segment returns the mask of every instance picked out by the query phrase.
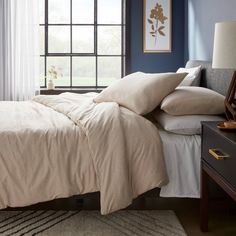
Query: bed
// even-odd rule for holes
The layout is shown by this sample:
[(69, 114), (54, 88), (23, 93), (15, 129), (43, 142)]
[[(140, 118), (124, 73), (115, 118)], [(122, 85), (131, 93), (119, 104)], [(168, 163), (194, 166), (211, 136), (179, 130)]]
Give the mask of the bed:
[[(200, 198), (200, 172), (201, 150), (201, 139), (200, 135), (180, 135), (171, 133), (164, 130), (157, 124), (159, 130), (163, 145), (163, 150), (166, 164), (167, 168), (167, 172), (169, 179), (169, 183), (161, 188), (159, 195), (162, 197)], [(186, 63), (186, 68), (190, 68), (200, 66), (202, 67), (201, 74), (201, 79), (200, 86), (213, 90), (223, 95), (226, 95), (229, 86), (234, 72), (233, 70), (220, 69), (212, 69), (211, 62), (193, 60)]]
[[(125, 108), (119, 106), (115, 103), (102, 103), (95, 107), (93, 101), (94, 93), (89, 93), (84, 95), (67, 93), (56, 96), (40, 96), (33, 99), (33, 101), (20, 103), (8, 102), (1, 103), (0, 112), (0, 208), (25, 206), (58, 198), (63, 198), (86, 193), (100, 191), (101, 213), (106, 214), (127, 207), (137, 196), (155, 188), (161, 188), (161, 197), (199, 197), (200, 159), (200, 139), (199, 135), (189, 137), (171, 134), (161, 129), (157, 129), (154, 124), (145, 118), (136, 114)], [(190, 67), (201, 64), (203, 68), (202, 75), (202, 85), (225, 95), (231, 76), (231, 71), (217, 71), (210, 69), (210, 63), (196, 61), (189, 61), (186, 66)], [(185, 146), (185, 155), (181, 154), (184, 146), (174, 145), (179, 142)], [(171, 161), (174, 152), (175, 162)], [(187, 169), (192, 171), (183, 171)]]

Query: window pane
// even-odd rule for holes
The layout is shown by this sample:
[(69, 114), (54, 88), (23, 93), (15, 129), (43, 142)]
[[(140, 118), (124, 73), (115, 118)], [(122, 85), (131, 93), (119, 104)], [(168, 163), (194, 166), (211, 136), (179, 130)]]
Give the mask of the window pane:
[(122, 0), (99, 0), (98, 3), (98, 24), (121, 24), (122, 9), (121, 4), (122, 6)]
[(48, 49), (49, 53), (69, 53), (70, 51), (70, 27), (68, 26), (49, 26), (48, 29), (49, 36), (48, 37), (48, 41), (49, 47)]
[(94, 0), (73, 0), (72, 3), (72, 22), (75, 24), (94, 24)]
[(40, 86), (45, 86), (45, 57), (40, 57)]
[(55, 86), (70, 86), (70, 58), (68, 57), (48, 57), (47, 60), (47, 79), (50, 79), (48, 72), (52, 66), (55, 66), (56, 70), (59, 71), (60, 75), (61, 74), (63, 75), (58, 77), (60, 78), (53, 80)]
[(72, 80), (73, 86), (96, 86), (96, 58), (94, 57), (74, 57), (73, 60), (73, 78)]
[(98, 86), (107, 86), (111, 84), (114, 80), (121, 78), (121, 57), (98, 57)]
[(121, 27), (119, 26), (98, 26), (98, 54), (101, 55), (121, 55)]
[[(72, 19), (72, 24), (79, 24), (77, 25), (48, 25), (48, 53), (90, 53), (93, 55), (83, 56), (72, 56), (72, 62), (70, 56), (65, 56), (47, 57), (47, 79), (49, 75), (48, 70), (53, 66), (60, 70), (63, 76), (54, 81), (55, 86), (70, 86), (72, 76), (72, 86), (96, 86), (96, 74), (97, 72), (98, 86), (107, 86), (116, 79), (121, 78), (121, 71), (122, 67), (121, 62), (122, 46), (121, 44), (122, 26), (114, 25), (113, 24), (122, 24), (122, 0), (48, 0), (48, 24), (70, 24)], [(40, 54), (45, 55), (45, 29), (42, 25), (40, 28)], [(44, 66), (45, 57), (40, 57), (40, 82), (41, 86), (45, 86), (45, 70)], [(45, 0), (40, 0), (40, 23), (43, 24), (45, 20)], [(85, 24), (94, 24), (95, 17), (94, 6), (95, 1), (97, 4), (97, 23), (100, 24), (97, 28), (97, 45), (95, 45), (95, 26)], [(95, 49), (97, 49), (98, 57), (94, 57)], [(72, 16), (69, 14), (72, 8)], [(110, 26), (102, 24), (111, 24)]]
[(94, 26), (73, 26), (73, 34), (72, 32), (73, 38), (73, 53), (94, 53)]
[(39, 41), (40, 43), (39, 45), (40, 55), (45, 55), (45, 35), (44, 31), (45, 33), (45, 28), (44, 26), (40, 26), (40, 30), (39, 34), (40, 32), (40, 37)]
[(40, 19), (39, 17), (40, 21), (39, 19), (40, 24), (44, 24), (45, 22), (45, 0), (40, 0), (39, 3), (39, 15)]
[(48, 19), (50, 24), (57, 23), (65, 24), (66, 23), (70, 23), (70, 0), (48, 0)]

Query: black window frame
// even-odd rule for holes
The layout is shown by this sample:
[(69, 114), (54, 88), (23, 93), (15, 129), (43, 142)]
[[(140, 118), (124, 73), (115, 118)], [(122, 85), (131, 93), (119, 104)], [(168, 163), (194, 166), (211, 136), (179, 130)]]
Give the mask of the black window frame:
[[(100, 0), (94, 0), (94, 24), (74, 24), (72, 19), (73, 15), (72, 7), (72, 0), (70, 0), (70, 24), (50, 24), (48, 20), (48, 1), (50, 0), (45, 0), (45, 20), (44, 24), (40, 24), (40, 27), (44, 26), (44, 36), (45, 34), (44, 43), (44, 54), (40, 55), (40, 57), (44, 57), (44, 75), (45, 77), (44, 82), (44, 86), (40, 86), (44, 90), (47, 86), (47, 70), (48, 72), (47, 63), (47, 57), (70, 57), (70, 86), (56, 86), (56, 88), (67, 89), (92, 89), (96, 90), (105, 88), (107, 86), (98, 86), (98, 57), (121, 57), (121, 77), (127, 75), (130, 71), (130, 66), (129, 62), (130, 56), (129, 44), (130, 32), (130, 0), (121, 0), (122, 4), (122, 13), (121, 11), (122, 20), (121, 24), (97, 24), (97, 2)], [(98, 26), (121, 26), (121, 55), (104, 55), (98, 54), (97, 46), (98, 38), (98, 34), (97, 32)], [(72, 61), (73, 57), (85, 57), (87, 56), (94, 56), (96, 61), (96, 71), (95, 75), (96, 82), (95, 86), (74, 86), (72, 81), (73, 77), (73, 65)], [(70, 26), (70, 53), (48, 53), (48, 30), (49, 26)], [(94, 26), (94, 53), (72, 53), (73, 47), (73, 29), (72, 31), (73, 26)]]

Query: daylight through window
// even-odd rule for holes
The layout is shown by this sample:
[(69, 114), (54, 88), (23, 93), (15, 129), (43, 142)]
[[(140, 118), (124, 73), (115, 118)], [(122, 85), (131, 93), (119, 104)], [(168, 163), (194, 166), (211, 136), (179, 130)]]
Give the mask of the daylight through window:
[(99, 88), (107, 86), (113, 81), (124, 76), (125, 66), (125, 0), (41, 0), (40, 19), (41, 50), (40, 54), (41, 66), (41, 87), (46, 87), (47, 82), (48, 72), (53, 65), (63, 74), (58, 79), (54, 80), (54, 84), (58, 87), (79, 87), (77, 88), (88, 87)]

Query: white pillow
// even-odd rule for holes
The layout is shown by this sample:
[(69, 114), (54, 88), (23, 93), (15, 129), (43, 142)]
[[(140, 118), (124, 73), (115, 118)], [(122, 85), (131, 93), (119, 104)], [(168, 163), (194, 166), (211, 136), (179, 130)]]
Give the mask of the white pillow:
[(185, 78), (180, 84), (179, 86), (200, 86), (201, 72), (201, 66), (197, 66), (199, 67), (187, 68), (179, 68), (176, 73), (188, 73), (188, 74)]
[(225, 97), (222, 95), (212, 90), (205, 88), (201, 87), (185, 86), (177, 87), (174, 92), (164, 98), (161, 104), (161, 109), (167, 113), (171, 115), (197, 115), (201, 114), (208, 115), (218, 115), (224, 113), (224, 101)]
[(156, 110), (158, 111), (155, 111), (154, 116), (155, 120), (162, 126), (164, 130), (174, 133), (178, 134), (187, 135), (192, 135), (201, 134), (201, 122), (204, 121), (221, 121), (225, 120), (222, 116), (206, 115), (195, 115), (177, 116), (173, 116), (166, 113), (160, 110)]
[(150, 112), (156, 108), (160, 103), (162, 99), (172, 92), (180, 83), (186, 75), (186, 73), (167, 73), (153, 74), (135, 73), (116, 81), (108, 87), (101, 92), (98, 96), (94, 98), (94, 102), (98, 103), (105, 102), (115, 102), (122, 106), (126, 107), (136, 113), (141, 115), (146, 114)]

